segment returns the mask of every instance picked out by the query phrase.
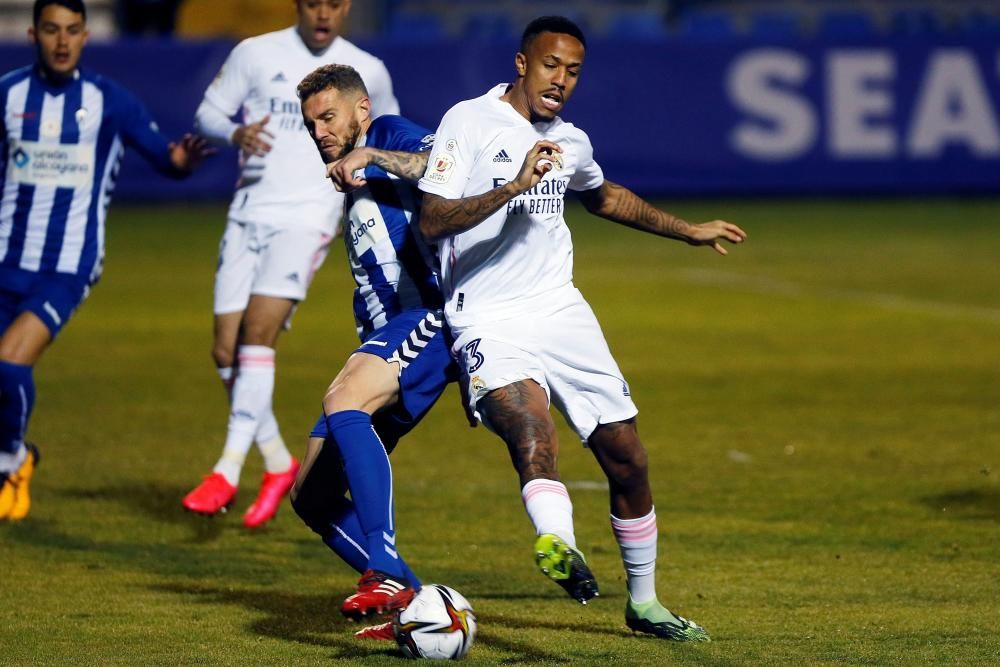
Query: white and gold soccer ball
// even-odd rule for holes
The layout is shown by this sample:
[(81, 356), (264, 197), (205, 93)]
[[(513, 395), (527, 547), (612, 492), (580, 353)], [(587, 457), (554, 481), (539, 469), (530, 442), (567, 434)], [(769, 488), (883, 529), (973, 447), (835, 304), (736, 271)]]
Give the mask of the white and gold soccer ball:
[(393, 622), (395, 639), (405, 655), (411, 658), (440, 659), (457, 659), (466, 655), (471, 647), (477, 629), (474, 611), (465, 597), (450, 587), (438, 584), (425, 584), (405, 609), (395, 615)]

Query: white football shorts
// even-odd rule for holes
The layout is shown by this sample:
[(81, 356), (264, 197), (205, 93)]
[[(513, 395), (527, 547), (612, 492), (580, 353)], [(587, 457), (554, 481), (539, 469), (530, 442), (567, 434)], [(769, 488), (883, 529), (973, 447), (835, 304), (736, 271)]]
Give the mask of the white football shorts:
[(304, 299), (313, 277), (327, 256), (332, 237), (316, 229), (279, 227), (263, 224), (239, 222), (229, 219), (221, 241), (214, 293), (214, 311), (215, 315), (245, 310), (251, 295), (259, 295), (290, 299), (297, 302)]
[[(544, 389), (550, 400), (585, 444), (598, 425), (626, 420), (635, 416), (638, 411), (630, 395), (629, 387), (611, 353), (593, 311), (576, 288), (570, 288), (565, 298), (549, 312), (540, 312), (505, 320), (477, 323), (451, 331), (456, 339), (451, 349), (465, 376), (468, 403), (474, 410), (478, 400), (493, 390), (524, 379), (532, 379)], [(477, 410), (476, 417), (483, 421)]]

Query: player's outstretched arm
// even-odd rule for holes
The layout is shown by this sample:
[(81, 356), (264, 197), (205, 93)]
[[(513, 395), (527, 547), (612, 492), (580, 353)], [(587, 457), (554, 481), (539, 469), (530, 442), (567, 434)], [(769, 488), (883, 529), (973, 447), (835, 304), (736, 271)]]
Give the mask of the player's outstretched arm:
[(629, 227), (661, 236), (677, 239), (696, 246), (706, 245), (723, 255), (729, 254), (720, 241), (725, 240), (732, 243), (740, 243), (746, 240), (748, 234), (737, 225), (720, 220), (697, 224), (693, 224), (654, 207), (624, 187), (607, 180), (598, 188), (580, 193), (581, 200), (588, 212)]
[(367, 182), (363, 176), (355, 176), (355, 172), (373, 164), (413, 184), (417, 183), (424, 173), (429, 155), (425, 152), (414, 153), (399, 151), (393, 151), (368, 147), (356, 148), (340, 159), (327, 166), (327, 177), (331, 179), (338, 191), (345, 192), (361, 187)]
[(174, 168), (179, 172), (189, 174), (199, 166), (205, 157), (215, 154), (216, 150), (208, 144), (207, 140), (202, 137), (190, 134), (185, 134), (181, 141), (169, 144), (170, 160)]
[(528, 152), (516, 178), (480, 195), (456, 199), (449, 199), (429, 193), (424, 194), (421, 212), (420, 228), (426, 240), (433, 242), (463, 232), (474, 227), (489, 217), (509, 201), (538, 184), (544, 175), (553, 168), (553, 161), (560, 159), (561, 148), (553, 142), (540, 140)]

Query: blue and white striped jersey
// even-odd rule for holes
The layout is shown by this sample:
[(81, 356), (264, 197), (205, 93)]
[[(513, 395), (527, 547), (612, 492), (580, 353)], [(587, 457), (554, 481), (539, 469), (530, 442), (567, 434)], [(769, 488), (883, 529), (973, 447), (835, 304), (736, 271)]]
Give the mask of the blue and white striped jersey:
[[(374, 165), (365, 168), (366, 185), (347, 195), (347, 228), (344, 239), (357, 288), (354, 295), (354, 311), (359, 335), (363, 341), (401, 312), (416, 309), (440, 310), (443, 304), (436, 272), (435, 249), (425, 244), (418, 228), (421, 194), (414, 186)], [(383, 115), (372, 122), (361, 145), (388, 150), (415, 152), (428, 151), (433, 141), (433, 134), (400, 116)]]
[(3, 187), (0, 202), (0, 270), (71, 274), (92, 285), (100, 277), (104, 252), (104, 221), (125, 145), (134, 147), (157, 168), (170, 175), (175, 173), (169, 158), (168, 140), (160, 133), (146, 108), (130, 93), (110, 79), (78, 69), (71, 81), (57, 82), (46, 79), (35, 65), (12, 71), (0, 79), (0, 165)]

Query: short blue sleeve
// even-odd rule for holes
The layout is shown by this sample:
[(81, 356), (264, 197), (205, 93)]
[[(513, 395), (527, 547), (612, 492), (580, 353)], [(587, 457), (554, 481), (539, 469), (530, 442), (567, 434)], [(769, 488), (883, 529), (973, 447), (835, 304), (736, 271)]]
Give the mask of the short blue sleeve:
[(374, 120), (367, 133), (366, 145), (379, 149), (409, 152), (424, 152), (429, 151), (433, 144), (434, 138), (433, 132), (407, 119), (397, 115), (384, 115)]

